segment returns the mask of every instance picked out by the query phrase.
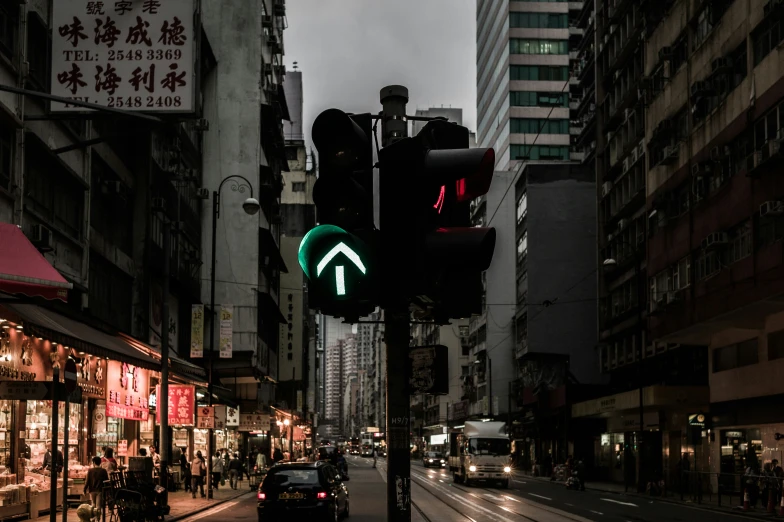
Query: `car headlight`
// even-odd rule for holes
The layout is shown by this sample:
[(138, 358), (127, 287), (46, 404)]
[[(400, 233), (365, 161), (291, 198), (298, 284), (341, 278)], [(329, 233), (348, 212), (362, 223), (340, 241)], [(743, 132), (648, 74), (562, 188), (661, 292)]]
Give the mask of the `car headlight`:
[(442, 459), (440, 462), (443, 464), (445, 463), (445, 460)]
[(511, 471), (511, 467), (507, 466), (503, 468), (505, 473), (510, 473)]
[(472, 472), (476, 472), (477, 469), (476, 466), (472, 465), (470, 466), (469, 467), (469, 471)]
[(433, 459), (429, 459), (429, 463), (430, 461), (431, 463), (435, 461)]

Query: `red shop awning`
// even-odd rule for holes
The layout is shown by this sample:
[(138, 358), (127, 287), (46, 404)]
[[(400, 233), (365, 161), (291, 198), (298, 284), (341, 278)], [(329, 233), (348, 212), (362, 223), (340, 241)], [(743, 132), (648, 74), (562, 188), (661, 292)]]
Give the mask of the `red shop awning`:
[(12, 294), (21, 294), (31, 297), (42, 297), (46, 299), (59, 299), (67, 302), (67, 290), (72, 288), (72, 284), (68, 283), (57, 270), (53, 267), (27, 238), (19, 227), (13, 224), (0, 223), (0, 292)]

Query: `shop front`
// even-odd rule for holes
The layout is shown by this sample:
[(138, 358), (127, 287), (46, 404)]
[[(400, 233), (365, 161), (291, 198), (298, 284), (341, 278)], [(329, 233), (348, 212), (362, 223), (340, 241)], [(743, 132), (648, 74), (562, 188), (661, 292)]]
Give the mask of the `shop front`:
[(154, 438), (155, 424), (150, 415), (149, 396), (151, 371), (139, 367), (115, 361), (107, 361), (107, 394), (104, 401), (98, 401), (97, 409), (105, 409), (104, 422), (95, 424), (97, 430), (94, 434), (96, 454), (103, 455), (110, 447), (120, 466), (126, 466), (130, 457), (139, 455), (139, 450), (153, 444)]

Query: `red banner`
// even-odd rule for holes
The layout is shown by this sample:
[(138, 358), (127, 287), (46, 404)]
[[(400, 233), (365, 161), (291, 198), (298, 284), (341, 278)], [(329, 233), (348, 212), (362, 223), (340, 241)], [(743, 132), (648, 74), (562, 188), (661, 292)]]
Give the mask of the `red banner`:
[[(168, 395), (168, 425), (189, 426), (194, 426), (195, 404), (195, 387), (191, 385), (177, 385), (169, 384)], [(158, 401), (158, 406), (156, 416), (156, 421), (160, 424), (160, 401)], [(159, 387), (155, 396), (159, 396)]]

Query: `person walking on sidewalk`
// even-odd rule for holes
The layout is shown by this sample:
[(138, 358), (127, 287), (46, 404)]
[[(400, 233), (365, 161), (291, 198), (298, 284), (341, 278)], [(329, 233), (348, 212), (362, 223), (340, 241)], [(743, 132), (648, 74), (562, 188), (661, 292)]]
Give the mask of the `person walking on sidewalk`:
[(206, 464), (201, 452), (202, 451), (197, 451), (196, 455), (191, 465), (191, 472), (192, 482), (191, 486), (192, 498), (196, 498), (196, 488), (200, 486), (200, 493), (202, 498), (206, 497), (204, 490), (204, 482), (207, 472)]
[(212, 458), (212, 485), (213, 489), (218, 489), (221, 480), (223, 475), (224, 467), (224, 462), (219, 451)]
[[(84, 490), (84, 494), (90, 496), (91, 505), (99, 510), (103, 509), (103, 498), (102, 493), (104, 481), (109, 481), (109, 476), (107, 472), (101, 465), (101, 458), (96, 456), (92, 458), (93, 467), (89, 470), (85, 481)], [(100, 516), (97, 518), (100, 520)]]
[(183, 447), (180, 454), (179, 461), (182, 472), (185, 493), (191, 490), (191, 475), (190, 466), (187, 460), (186, 453), (186, 449), (187, 448)]
[(229, 479), (231, 488), (236, 490), (238, 482), (242, 479), (242, 462), (239, 457), (239, 454), (235, 453), (232, 458), (229, 462), (228, 467)]

